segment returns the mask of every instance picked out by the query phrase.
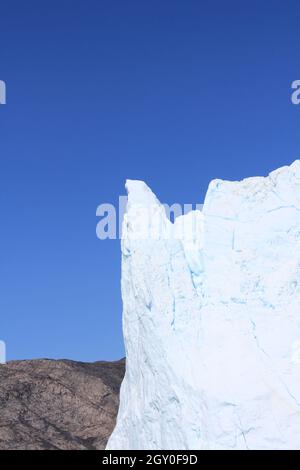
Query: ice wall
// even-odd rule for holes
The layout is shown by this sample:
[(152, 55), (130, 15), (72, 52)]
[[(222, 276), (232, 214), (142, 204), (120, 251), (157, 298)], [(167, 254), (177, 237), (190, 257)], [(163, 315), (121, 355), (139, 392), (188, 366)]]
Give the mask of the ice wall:
[(289, 167), (283, 167), (266, 177), (249, 178), (239, 182), (213, 180), (209, 186), (202, 213), (197, 210), (179, 218), (172, 224), (167, 218), (163, 207), (145, 183), (138, 181), (127, 181), (128, 205), (123, 225), (122, 265), (123, 324), (127, 362), (126, 373), (122, 386), (117, 424), (108, 444), (109, 449), (300, 449), (300, 162), (296, 161)]

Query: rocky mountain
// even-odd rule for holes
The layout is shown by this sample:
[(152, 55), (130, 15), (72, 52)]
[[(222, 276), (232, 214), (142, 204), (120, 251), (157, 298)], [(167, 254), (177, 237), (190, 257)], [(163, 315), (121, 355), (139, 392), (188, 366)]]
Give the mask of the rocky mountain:
[(13, 361), (4, 365), (0, 365), (0, 449), (103, 449), (114, 427), (118, 408), (120, 384), (123, 378), (125, 367), (125, 361), (84, 363), (67, 360), (43, 360)]

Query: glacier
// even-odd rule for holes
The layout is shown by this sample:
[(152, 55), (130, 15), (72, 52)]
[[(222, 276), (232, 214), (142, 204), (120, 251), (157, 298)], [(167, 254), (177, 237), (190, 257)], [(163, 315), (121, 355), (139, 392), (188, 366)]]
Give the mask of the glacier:
[(252, 177), (236, 182), (213, 180), (209, 185), (202, 211), (195, 210), (170, 222), (163, 206), (143, 181), (127, 181), (128, 203), (123, 223), (122, 262), (123, 329), (126, 349), (126, 373), (121, 387), (119, 412), (116, 425), (106, 449), (186, 450), (203, 449), (300, 449), (300, 160), (272, 172), (266, 177)]

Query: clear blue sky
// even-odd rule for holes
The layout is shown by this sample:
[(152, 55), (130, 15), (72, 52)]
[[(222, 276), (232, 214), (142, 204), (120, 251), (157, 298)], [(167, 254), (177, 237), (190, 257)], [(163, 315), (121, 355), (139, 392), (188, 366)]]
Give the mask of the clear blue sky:
[(0, 276), (0, 339), (6, 340), (9, 359), (38, 357), (69, 358), (84, 360), (117, 359), (123, 355), (121, 323), (120, 272), (119, 241), (98, 241), (95, 234), (97, 206), (103, 202), (116, 202), (119, 194), (124, 194), (125, 178), (144, 179), (163, 202), (202, 202), (209, 182), (213, 178), (239, 179), (248, 176), (265, 174), (300, 157), (300, 106), (291, 105), (291, 81), (299, 79), (300, 1), (284, 1), (118, 0), (78, 0), (24, 1), (6, 0), (0, 4), (0, 78), (7, 82), (7, 106), (0, 106), (0, 185), (1, 189)]

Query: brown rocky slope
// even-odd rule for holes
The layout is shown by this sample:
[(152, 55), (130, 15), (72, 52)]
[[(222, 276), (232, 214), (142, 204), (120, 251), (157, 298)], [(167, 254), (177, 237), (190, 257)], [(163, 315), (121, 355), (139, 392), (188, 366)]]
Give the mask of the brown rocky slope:
[(67, 360), (44, 360), (12, 361), (0, 366), (0, 449), (103, 449), (114, 427), (117, 413), (119, 398), (119, 388), (125, 372), (125, 361), (84, 363)]

